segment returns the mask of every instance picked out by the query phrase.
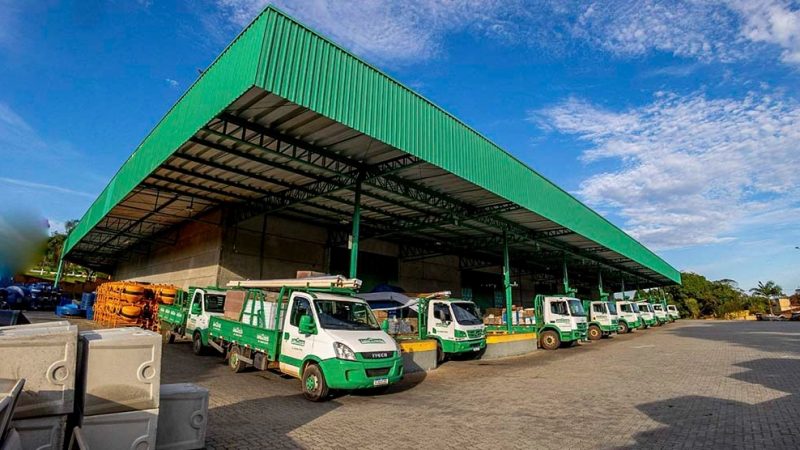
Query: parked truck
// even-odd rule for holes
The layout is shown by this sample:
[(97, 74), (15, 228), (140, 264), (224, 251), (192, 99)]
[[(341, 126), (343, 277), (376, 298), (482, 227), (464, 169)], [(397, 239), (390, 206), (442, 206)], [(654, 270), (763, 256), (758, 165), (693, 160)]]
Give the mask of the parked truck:
[(215, 316), (220, 316), (224, 313), (225, 295), (226, 289), (214, 286), (209, 287), (191, 287), (186, 291), (178, 291), (174, 303), (169, 305), (165, 304), (159, 305), (158, 316), (161, 332), (165, 342), (172, 343), (176, 338), (192, 338), (192, 351), (198, 355), (205, 353), (208, 348), (208, 328), (210, 319)]
[(680, 319), (680, 314), (676, 306), (669, 304), (671, 305), (667, 305), (667, 309), (668, 313), (672, 319), (674, 321)]
[(553, 350), (562, 346), (574, 346), (578, 341), (586, 339), (587, 327), (586, 314), (581, 301), (573, 296), (574, 290), (567, 295), (536, 295), (534, 302), (536, 328), (540, 346), (544, 349)]
[(657, 321), (661, 325), (665, 324), (671, 321), (668, 314), (666, 306), (659, 302), (654, 303), (650, 303)]
[(609, 296), (603, 289), (602, 276), (601, 272), (598, 276), (599, 282), (598, 281), (599, 300), (583, 300), (583, 306), (587, 316), (588, 327), (587, 330), (587, 338), (590, 340), (598, 340), (604, 337), (609, 337), (611, 333), (618, 332), (619, 326), (619, 318), (616, 303), (609, 301)]
[[(246, 289), (242, 310), (237, 319), (220, 316), (211, 317), (209, 328), (210, 344), (225, 355), (229, 367), (236, 373), (250, 366), (260, 370), (275, 369), (301, 380), (302, 393), (310, 401), (326, 400), (331, 390), (350, 390), (387, 387), (403, 377), (403, 365), (399, 346), (378, 324), (367, 302), (355, 296), (355, 290), (361, 281), (340, 278), (340, 282), (332, 283), (293, 279), (253, 281), (234, 283), (236, 287)], [(272, 301), (267, 298), (266, 291), (279, 291)]]
[(367, 293), (357, 295), (372, 306), (376, 305), (383, 310), (407, 308), (416, 313), (418, 321), (417, 332), (419, 339), (435, 339), (437, 343), (437, 360), (439, 364), (452, 355), (477, 353), (486, 347), (486, 334), (484, 325), (477, 307), (474, 302), (450, 297), (451, 293), (446, 291), (408, 296), (402, 293), (392, 292)]
[(637, 304), (623, 299), (623, 300), (615, 302), (617, 307), (618, 315), (618, 333), (623, 334), (631, 332), (634, 330), (643, 326), (643, 322), (640, 316)]
[(641, 301), (636, 303), (638, 307), (640, 312), (640, 316), (644, 324), (644, 327), (647, 328), (655, 326), (660, 324), (656, 318), (652, 305), (652, 304), (646, 301)]

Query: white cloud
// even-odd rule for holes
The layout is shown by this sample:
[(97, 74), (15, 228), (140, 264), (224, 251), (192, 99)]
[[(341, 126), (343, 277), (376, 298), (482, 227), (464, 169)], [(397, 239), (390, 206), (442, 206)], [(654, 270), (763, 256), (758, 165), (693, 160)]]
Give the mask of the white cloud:
[[(485, 0), (407, 0), (403, 1), (371, 0), (350, 1), (338, 0), (273, 0), (275, 4), (359, 54), (381, 60), (402, 61), (424, 60), (440, 53), (445, 37), (450, 33), (466, 31), (507, 42), (524, 42), (540, 48), (566, 48), (583, 41), (620, 57), (634, 57), (657, 51), (707, 62), (715, 61), (730, 62), (760, 55), (763, 48), (773, 46), (781, 49), (783, 62), (800, 65), (800, 11), (786, 0), (656, 0), (587, 2), (580, 0)], [(249, 22), (270, 1), (264, 0), (215, 0), (223, 19), (240, 27)]]
[[(272, 3), (325, 34), (355, 53), (382, 61), (403, 62), (427, 59), (440, 53), (445, 36), (449, 33), (466, 31), (505, 41), (527, 39), (536, 28), (529, 27), (532, 20), (543, 26), (549, 19), (546, 14), (538, 17), (529, 14), (529, 8), (535, 5), (518, 0), (414, 0), (396, 1), (374, 0), (349, 1), (339, 0), (309, 0), (300, 2), (288, 0), (215, 0), (224, 19), (240, 27), (246, 24), (268, 4)], [(542, 1), (540, 10), (548, 5), (550, 1)]]
[(96, 197), (94, 194), (84, 192), (49, 184), (33, 182), (29, 181), (4, 177), (0, 177), (0, 183), (16, 186), (29, 190), (40, 191), (48, 191), (82, 197), (92, 199)]
[(577, 99), (570, 99), (553, 107), (531, 113), (531, 120), (563, 133), (575, 135), (591, 145), (582, 156), (586, 163), (606, 160), (618, 163), (616, 169), (597, 174), (581, 183), (579, 195), (595, 208), (618, 210), (629, 233), (650, 245), (661, 248), (717, 243), (734, 238), (737, 230), (798, 207), (797, 169), (800, 165), (800, 105), (796, 101), (765, 93), (753, 92), (742, 98), (709, 99), (702, 92), (683, 97), (667, 93), (659, 93), (651, 104), (623, 111), (609, 111)]
[(174, 88), (178, 88), (179, 84), (179, 82), (173, 79), (167, 78), (166, 77), (165, 81), (169, 87)]

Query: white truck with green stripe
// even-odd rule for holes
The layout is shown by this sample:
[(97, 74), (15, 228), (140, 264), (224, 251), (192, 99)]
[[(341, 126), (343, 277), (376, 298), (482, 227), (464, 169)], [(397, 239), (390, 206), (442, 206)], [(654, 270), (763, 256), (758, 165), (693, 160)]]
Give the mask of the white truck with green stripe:
[(211, 317), (223, 315), (226, 288), (212, 287), (191, 287), (186, 291), (178, 291), (174, 303), (170, 305), (165, 304), (159, 305), (158, 315), (160, 330), (165, 342), (172, 343), (176, 338), (192, 338), (192, 348), (194, 353), (198, 355), (202, 354), (208, 349), (208, 327)]
[(331, 390), (350, 390), (387, 387), (403, 377), (403, 364), (399, 346), (378, 324), (367, 302), (354, 296), (355, 290), (332, 285), (328, 288), (303, 286), (303, 280), (273, 280), (286, 282), (293, 285), (282, 287), (275, 301), (267, 301), (265, 289), (274, 288), (281, 283), (257, 282), (241, 282), (244, 287), (248, 286), (239, 320), (218, 316), (212, 317), (209, 327), (209, 343), (225, 355), (230, 369), (239, 372), (251, 366), (261, 370), (274, 369), (300, 379), (303, 395), (313, 402), (327, 399)]
[(638, 307), (635, 303), (625, 300), (615, 301), (618, 313), (618, 333), (621, 334), (629, 333), (638, 328), (642, 327), (643, 323), (640, 316)]
[(617, 308), (615, 302), (609, 301), (609, 295), (603, 291), (602, 273), (598, 274), (599, 280), (598, 284), (599, 300), (584, 300), (583, 305), (587, 315), (588, 326), (587, 333), (588, 340), (598, 340), (604, 337), (609, 337), (611, 333), (618, 332), (619, 326), (619, 318)]
[(553, 350), (562, 346), (571, 346), (581, 340), (586, 339), (587, 327), (587, 320), (582, 301), (569, 295), (537, 295), (534, 300), (536, 328), (540, 346), (544, 349)]
[(441, 363), (451, 355), (477, 353), (486, 347), (486, 330), (477, 308), (474, 302), (450, 297), (450, 291), (442, 291), (428, 294), (415, 294), (411, 297), (399, 292), (383, 292), (359, 294), (360, 298), (364, 299), (376, 310), (385, 310), (389, 311), (401, 308), (407, 308), (416, 312), (418, 321), (418, 339), (434, 339), (437, 343), (437, 362)]
[(640, 316), (644, 324), (645, 328), (656, 326), (661, 324), (656, 317), (655, 313), (650, 303), (646, 301), (641, 301), (636, 303), (638, 307), (640, 312)]

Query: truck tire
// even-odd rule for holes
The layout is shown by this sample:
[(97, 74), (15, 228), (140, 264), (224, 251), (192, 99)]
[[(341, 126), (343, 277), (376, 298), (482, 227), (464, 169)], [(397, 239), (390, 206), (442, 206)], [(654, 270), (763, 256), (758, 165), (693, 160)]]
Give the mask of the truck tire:
[(162, 336), (162, 340), (164, 344), (173, 344), (175, 340), (175, 337), (171, 330), (171, 326), (165, 322), (161, 322), (159, 326)]
[(587, 334), (587, 338), (590, 340), (599, 340), (603, 337), (603, 333), (599, 326), (595, 325), (590, 325), (588, 328)]
[(205, 354), (206, 348), (202, 343), (201, 336), (199, 332), (194, 332), (192, 340), (192, 350), (195, 355), (201, 356)]
[(617, 334), (621, 334), (630, 333), (631, 331), (630, 327), (629, 327), (627, 322), (620, 322), (619, 325), (619, 329), (617, 330)]
[(437, 340), (437, 366), (441, 364), (446, 361), (447, 357), (447, 356), (443, 351), (442, 347), (441, 342)]
[(314, 363), (309, 363), (303, 372), (302, 379), (301, 378), (303, 394), (306, 399), (314, 402), (318, 402), (326, 400), (330, 392), (323, 374), (318, 365)]
[(228, 360), (228, 365), (234, 373), (240, 373), (245, 369), (247, 365), (242, 361), (239, 358), (241, 351), (238, 346), (234, 345), (229, 349)]
[(542, 332), (540, 336), (540, 345), (543, 349), (548, 350), (555, 350), (559, 348), (561, 344), (560, 338), (557, 332), (551, 330), (547, 330)]

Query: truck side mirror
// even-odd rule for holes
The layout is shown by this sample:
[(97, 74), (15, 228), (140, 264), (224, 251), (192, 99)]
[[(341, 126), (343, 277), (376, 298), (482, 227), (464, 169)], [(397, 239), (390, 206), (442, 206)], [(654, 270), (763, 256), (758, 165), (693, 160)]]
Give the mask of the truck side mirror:
[(200, 314), (201, 312), (201, 308), (199, 303), (197, 302), (196, 302), (192, 304), (191, 309), (191, 314)]
[(301, 334), (316, 334), (316, 328), (314, 324), (310, 315), (303, 315), (300, 319), (298, 328)]
[(381, 326), (381, 330), (388, 333), (389, 327), (389, 323), (388, 319), (384, 319), (381, 323), (380, 328)]

